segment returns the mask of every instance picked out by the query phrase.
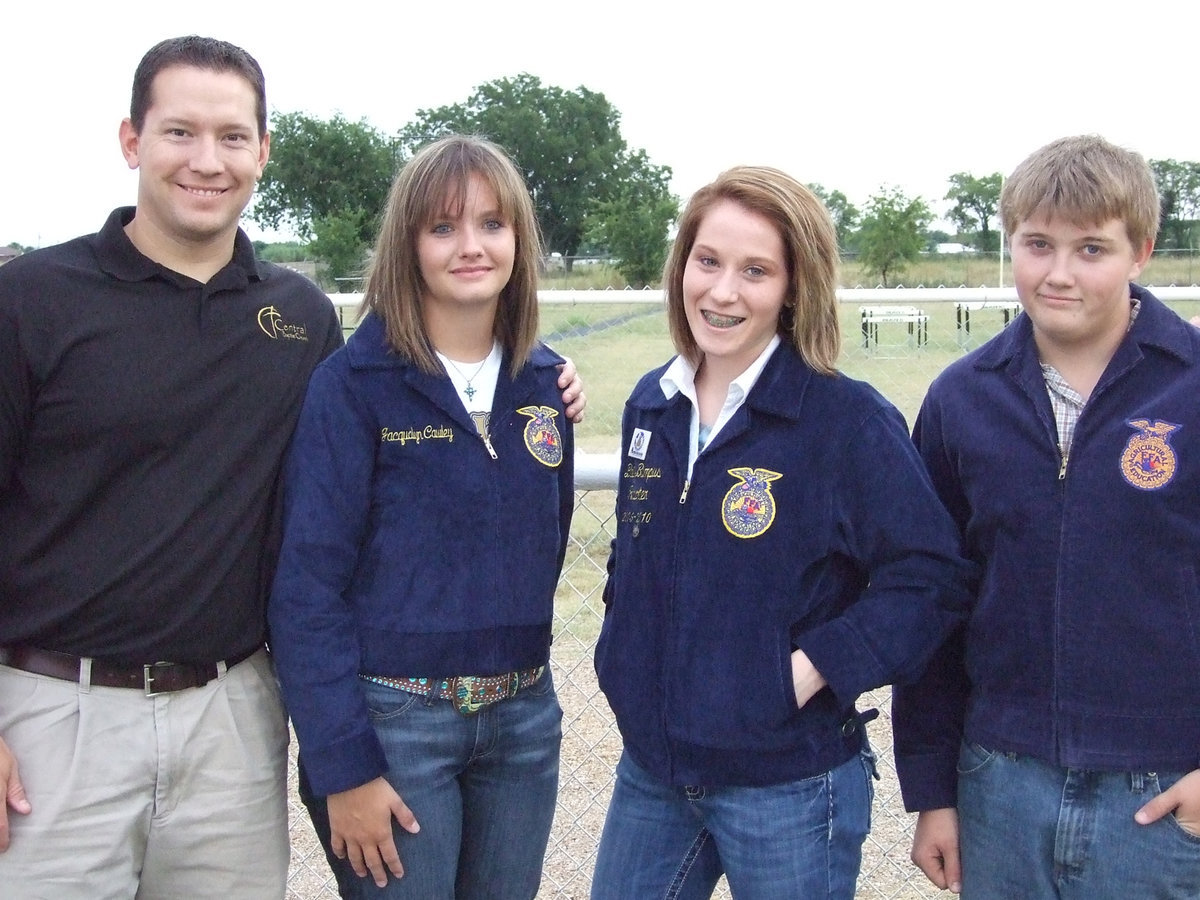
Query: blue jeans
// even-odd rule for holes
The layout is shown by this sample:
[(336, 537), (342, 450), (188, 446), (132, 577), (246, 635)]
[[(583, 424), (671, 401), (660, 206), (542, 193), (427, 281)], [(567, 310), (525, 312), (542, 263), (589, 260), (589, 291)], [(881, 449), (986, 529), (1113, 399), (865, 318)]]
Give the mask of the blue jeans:
[(393, 833), (405, 874), (380, 890), (369, 876), (359, 880), (343, 860), (334, 867), (343, 896), (353, 896), (346, 875), (357, 881), (357, 896), (435, 900), (531, 900), (537, 892), (556, 803), (562, 716), (549, 666), (538, 683), (509, 699), (487, 706), (475, 715), (463, 717), (448, 700), (433, 700), (369, 682), (362, 682), (373, 723), (390, 765), (386, 777), (418, 820), (420, 832), (411, 835), (393, 822)]
[(709, 898), (723, 873), (736, 900), (778, 900), (782, 898), (853, 898), (861, 860), (861, 847), (869, 829), (875, 761), (868, 747), (863, 754), (822, 775), (769, 787), (672, 787), (641, 769), (626, 753), (622, 755), (598, 853), (591, 891), (591, 900), (699, 900)]
[(1171, 815), (1143, 827), (1132, 818), (1141, 806), (1187, 773), (1107, 772), (1061, 768), (1027, 756), (991, 751), (967, 742), (960, 751), (958, 805), (964, 900), (1007, 900), (1015, 897), (1072, 900), (1179, 900), (1200, 898), (1200, 837), (1186, 832)]

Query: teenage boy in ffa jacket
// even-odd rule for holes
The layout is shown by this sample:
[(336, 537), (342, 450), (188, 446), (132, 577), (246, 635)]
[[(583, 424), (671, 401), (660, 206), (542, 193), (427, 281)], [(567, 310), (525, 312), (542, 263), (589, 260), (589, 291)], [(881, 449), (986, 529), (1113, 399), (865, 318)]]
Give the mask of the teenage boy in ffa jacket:
[(897, 688), (894, 701), (897, 763), (906, 806), (920, 812), (911, 856), (934, 883), (974, 898), (1194, 898), (1200, 895), (1200, 415), (1200, 333), (1134, 282), (1151, 256), (1160, 208), (1152, 173), (1141, 157), (1093, 136), (1058, 139), (1026, 159), (1004, 185), (1000, 207), (1024, 315), (986, 345), (947, 368), (932, 384), (915, 426), (914, 438), (943, 500), (959, 524), (967, 554), (983, 566), (972, 617), (914, 686)]

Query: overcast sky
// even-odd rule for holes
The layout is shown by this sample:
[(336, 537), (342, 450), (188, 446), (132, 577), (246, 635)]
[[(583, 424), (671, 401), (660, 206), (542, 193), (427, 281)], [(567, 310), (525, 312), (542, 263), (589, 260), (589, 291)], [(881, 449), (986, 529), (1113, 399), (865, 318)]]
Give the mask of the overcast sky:
[(884, 184), (924, 197), (940, 215), (950, 174), (1008, 172), (1029, 152), (1061, 135), (1095, 131), (1150, 158), (1199, 159), (1200, 13), (1194, 0), (1148, 0), (1132, 3), (1004, 2), (727, 2), (631, 0), (483, 3), (467, 0), (375, 3), (350, 0), (321, 4), (215, 0), (185, 4), (127, 0), (118, 4), (35, 1), (9, 4), (0, 23), (0, 99), (6, 123), (0, 144), (0, 244), (45, 245), (98, 229), (110, 208), (135, 201), (136, 178), (120, 156), (116, 127), (127, 113), (132, 73), (143, 52), (160, 38), (194, 32), (230, 40), (254, 54), (265, 69), (269, 110), (366, 119), (383, 132), (395, 132), (420, 109), (462, 101), (482, 82), (526, 72), (567, 90), (582, 86), (604, 94), (620, 113), (626, 142), (674, 170), (674, 189), (683, 199), (730, 164), (769, 164), (844, 193), (859, 206)]

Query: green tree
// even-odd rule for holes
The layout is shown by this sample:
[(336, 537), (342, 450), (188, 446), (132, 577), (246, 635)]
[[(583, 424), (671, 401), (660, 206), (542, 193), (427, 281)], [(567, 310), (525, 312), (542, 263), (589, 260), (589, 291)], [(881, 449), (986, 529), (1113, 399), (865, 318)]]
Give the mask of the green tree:
[(355, 290), (359, 285), (346, 283), (362, 273), (367, 246), (362, 239), (365, 226), (373, 229), (379, 213), (358, 209), (346, 209), (336, 213), (316, 218), (311, 225), (315, 240), (309, 245), (313, 257), (321, 262), (320, 277), (326, 288)]
[(889, 276), (899, 276), (907, 264), (917, 259), (925, 243), (924, 235), (933, 219), (932, 213), (923, 198), (910, 199), (897, 188), (884, 187), (869, 199), (859, 234), (859, 260), (865, 272), (879, 275), (883, 287), (889, 287)]
[(827, 191), (823, 186), (817, 183), (811, 183), (807, 185), (826, 207), (829, 212), (836, 230), (838, 244), (842, 253), (852, 252), (856, 247), (856, 232), (861, 216), (860, 212), (840, 190)]
[(261, 226), (272, 229), (289, 228), (301, 239), (316, 239), (313, 253), (331, 270), (344, 274), (360, 262), (374, 239), (397, 163), (397, 141), (380, 133), (364, 119), (354, 123), (337, 114), (327, 121), (296, 112), (275, 115), (271, 135), (271, 157), (259, 186), (249, 217)]
[(949, 177), (950, 188), (944, 198), (954, 204), (947, 214), (961, 234), (972, 236), (976, 249), (989, 252), (999, 249), (999, 234), (991, 229), (991, 223), (997, 214), (1003, 178), (1002, 174), (997, 172), (978, 178), (966, 172), (959, 172)]
[(949, 243), (953, 241), (953, 236), (942, 230), (932, 229), (927, 231), (924, 236), (926, 250), (931, 252), (935, 251), (937, 246), (944, 243)]
[(633, 176), (652, 184), (658, 173), (641, 170), (650, 165), (644, 153), (630, 153), (620, 132), (620, 114), (603, 95), (581, 86), (571, 91), (543, 84), (537, 77), (525, 73), (480, 85), (465, 102), (417, 112), (415, 120), (400, 130), (400, 145), (406, 154), (446, 133), (474, 133), (486, 136), (509, 151), (524, 177), (533, 199), (547, 250), (561, 253), (569, 267), (588, 231), (588, 216), (607, 202), (621, 202), (620, 180)]
[(1149, 164), (1154, 174), (1160, 198), (1160, 231), (1158, 245), (1164, 248), (1183, 249), (1192, 247), (1200, 217), (1200, 163), (1168, 159), (1164, 160), (1150, 160)]
[(670, 193), (671, 168), (650, 163), (642, 150), (633, 153), (627, 163), (628, 171), (618, 179), (616, 190), (610, 199), (597, 201), (588, 217), (589, 227), (584, 239), (608, 250), (606, 254), (617, 258), (616, 267), (629, 284), (634, 286), (656, 284), (660, 280), (668, 249), (667, 233), (679, 210), (679, 199)]

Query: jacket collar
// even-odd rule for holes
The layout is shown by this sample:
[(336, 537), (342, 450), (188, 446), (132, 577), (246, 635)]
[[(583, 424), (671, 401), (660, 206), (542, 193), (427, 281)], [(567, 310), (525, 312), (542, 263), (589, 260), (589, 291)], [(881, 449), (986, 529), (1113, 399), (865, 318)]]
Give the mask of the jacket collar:
[[(770, 357), (742, 406), (777, 417), (796, 420), (800, 418), (804, 397), (813, 378), (818, 376), (788, 343), (783, 342)], [(664, 409), (675, 403), (690, 403), (681, 393), (667, 399), (658, 383), (670, 364), (669, 361), (642, 379), (630, 397), (629, 404), (634, 407), (647, 410)]]
[[(1113, 368), (1113, 362), (1126, 362), (1144, 355), (1144, 350), (1152, 348), (1174, 357), (1186, 365), (1193, 365), (1197, 359), (1192, 326), (1167, 307), (1148, 290), (1136, 284), (1131, 284), (1131, 295), (1140, 301), (1141, 307), (1136, 320), (1114, 355), (1109, 367)], [(1040, 367), (1034, 342), (1032, 324), (1028, 315), (1021, 314), (998, 335), (975, 352), (974, 366), (979, 369), (997, 369), (1012, 366), (1020, 370), (1036, 369), (1040, 380)]]

